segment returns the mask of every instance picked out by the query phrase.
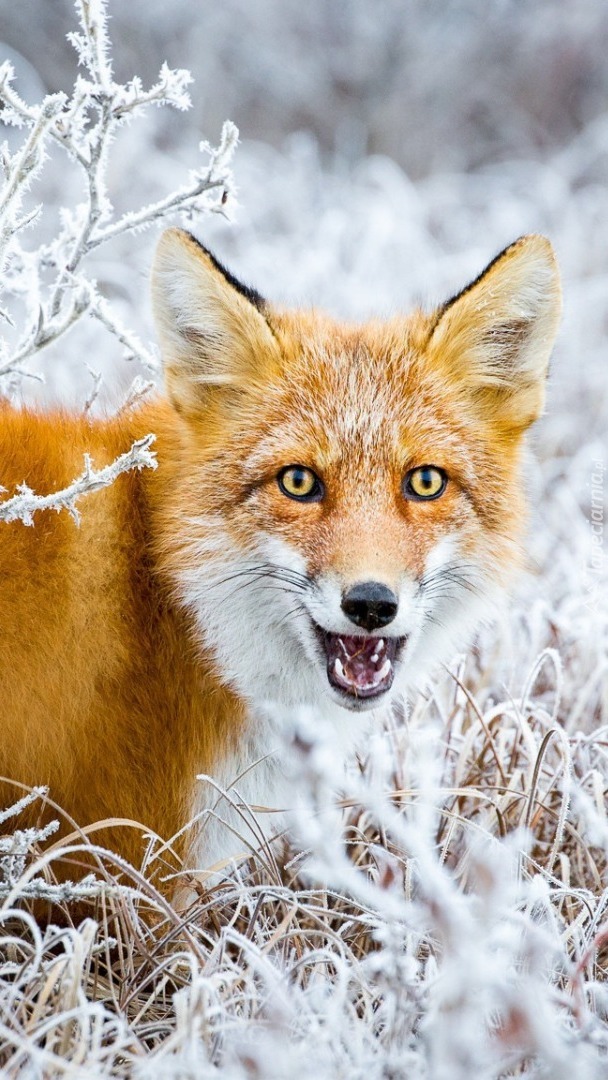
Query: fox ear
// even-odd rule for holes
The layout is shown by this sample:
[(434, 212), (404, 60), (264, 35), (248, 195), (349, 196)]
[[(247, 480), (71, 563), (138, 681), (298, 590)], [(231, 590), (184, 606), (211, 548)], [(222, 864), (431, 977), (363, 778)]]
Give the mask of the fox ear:
[(196, 415), (206, 403), (212, 387), (231, 387), (236, 390), (259, 380), (268, 362), (279, 358), (278, 343), (264, 315), (264, 300), (256, 291), (240, 284), (190, 233), (173, 227), (162, 235), (157, 248), (152, 274), (153, 308), (161, 345), (167, 390), (175, 407), (186, 415)]
[(505, 428), (522, 432), (541, 414), (544, 402), (544, 390), (549, 361), (561, 314), (561, 293), (558, 269), (551, 243), (541, 235), (528, 235), (518, 240), (496, 257), (476, 280), (439, 310), (428, 345), (439, 367), (477, 399), (487, 418)]

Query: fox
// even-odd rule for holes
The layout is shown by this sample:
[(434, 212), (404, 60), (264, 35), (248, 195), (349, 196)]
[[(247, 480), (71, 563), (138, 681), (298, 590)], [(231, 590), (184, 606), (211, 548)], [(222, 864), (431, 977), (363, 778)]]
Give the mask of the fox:
[[(0, 523), (0, 797), (6, 806), (27, 786), (45, 785), (70, 820), (135, 866), (141, 862), (146, 832), (165, 839), (194, 873), (252, 848), (260, 834), (247, 836), (240, 801), (269, 810), (261, 830), (276, 831), (290, 805), (288, 746), (281, 734), (303, 708), (343, 761), (392, 710), (417, 692), (433, 670), (460, 649), (509, 588), (524, 559), (526, 512), (525, 435), (543, 411), (548, 366), (560, 319), (561, 293), (556, 258), (548, 238), (525, 235), (499, 253), (475, 280), (438, 307), (352, 324), (315, 309), (276, 306), (239, 280), (189, 232), (174, 227), (161, 234), (152, 270), (152, 297), (164, 372), (164, 389), (126, 413), (95, 417), (59, 408), (0, 407), (0, 481), (6, 498), (23, 481), (38, 493), (60, 490), (79, 472), (85, 452), (101, 467), (152, 431), (159, 467), (124, 473), (111, 486), (85, 497), (79, 525), (66, 512), (41, 511), (33, 525)], [(222, 811), (217, 792), (234, 792)]]

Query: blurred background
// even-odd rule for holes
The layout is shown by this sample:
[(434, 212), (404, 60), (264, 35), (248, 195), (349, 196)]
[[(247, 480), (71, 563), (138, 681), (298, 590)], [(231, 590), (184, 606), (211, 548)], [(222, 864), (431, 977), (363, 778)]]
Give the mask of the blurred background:
[[(242, 143), (234, 160), (240, 203), (226, 219), (193, 223), (203, 239), (240, 275), (276, 301), (315, 303), (352, 318), (440, 301), (471, 278), (504, 246), (526, 231), (545, 231), (557, 247), (566, 285), (565, 321), (553, 374), (553, 405), (545, 422), (547, 456), (571, 451), (581, 436), (581, 415), (586, 438), (604, 438), (608, 425), (605, 337), (608, 321), (608, 5), (594, 0), (273, 0), (128, 0), (109, 0), (115, 75), (122, 82), (137, 74), (152, 84), (163, 61), (192, 71), (192, 109), (184, 113), (163, 109), (127, 128), (111, 158), (111, 196), (119, 208), (140, 204), (178, 185), (198, 159), (198, 140), (217, 141), (222, 121), (229, 117), (240, 128)], [(33, 103), (47, 91), (71, 90), (77, 70), (75, 54), (65, 35), (77, 25), (72, 0), (29, 0), (3, 8), (0, 40), (19, 71), (18, 90)], [(103, 290), (135, 329), (149, 339), (154, 335), (147, 300), (147, 275), (156, 237), (151, 231), (100, 252), (93, 270)], [(79, 198), (81, 181), (64, 162), (52, 163), (43, 176), (41, 194), (50, 213)], [(81, 391), (76, 365), (66, 382), (65, 366), (79, 359), (76, 334), (57, 362), (46, 364), (47, 391), (78, 398)], [(106, 400), (129, 378), (112, 370)], [(106, 366), (114, 364), (116, 343), (107, 341)]]
[[(165, 138), (175, 145), (192, 124), (212, 137), (227, 115), (238, 125), (244, 139), (257, 139), (280, 149), (288, 135), (298, 131), (312, 132), (326, 158), (336, 154), (352, 162), (370, 153), (388, 155), (416, 180), (440, 170), (466, 171), (515, 158), (545, 159), (605, 112), (608, 95), (608, 5), (597, 0), (397, 0), (224, 0), (221, 4), (204, 0), (130, 0), (126, 3), (109, 4), (117, 79), (123, 82), (135, 72), (151, 83), (165, 59), (171, 67), (188, 67), (195, 79), (194, 110), (181, 124), (174, 117)], [(23, 55), (48, 91), (71, 88), (74, 53), (65, 36), (75, 26), (72, 0), (28, 0), (5, 11), (0, 32), (7, 45)]]

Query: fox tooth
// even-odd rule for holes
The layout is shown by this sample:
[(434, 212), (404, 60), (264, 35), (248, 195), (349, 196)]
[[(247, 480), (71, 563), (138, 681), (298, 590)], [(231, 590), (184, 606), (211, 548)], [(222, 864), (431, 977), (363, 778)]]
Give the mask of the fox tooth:
[(389, 673), (392, 667), (391, 660), (387, 657), (384, 662), (382, 666), (377, 673), (377, 682), (386, 677)]

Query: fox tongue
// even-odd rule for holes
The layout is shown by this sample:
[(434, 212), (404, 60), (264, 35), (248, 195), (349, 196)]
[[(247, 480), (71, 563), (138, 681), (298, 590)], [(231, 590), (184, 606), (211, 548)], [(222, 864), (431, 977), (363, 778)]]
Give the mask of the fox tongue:
[(355, 636), (347, 636), (325, 633), (328, 679), (333, 686), (356, 697), (371, 697), (388, 689), (393, 681), (394, 670), (393, 665), (397, 644), (396, 639)]

